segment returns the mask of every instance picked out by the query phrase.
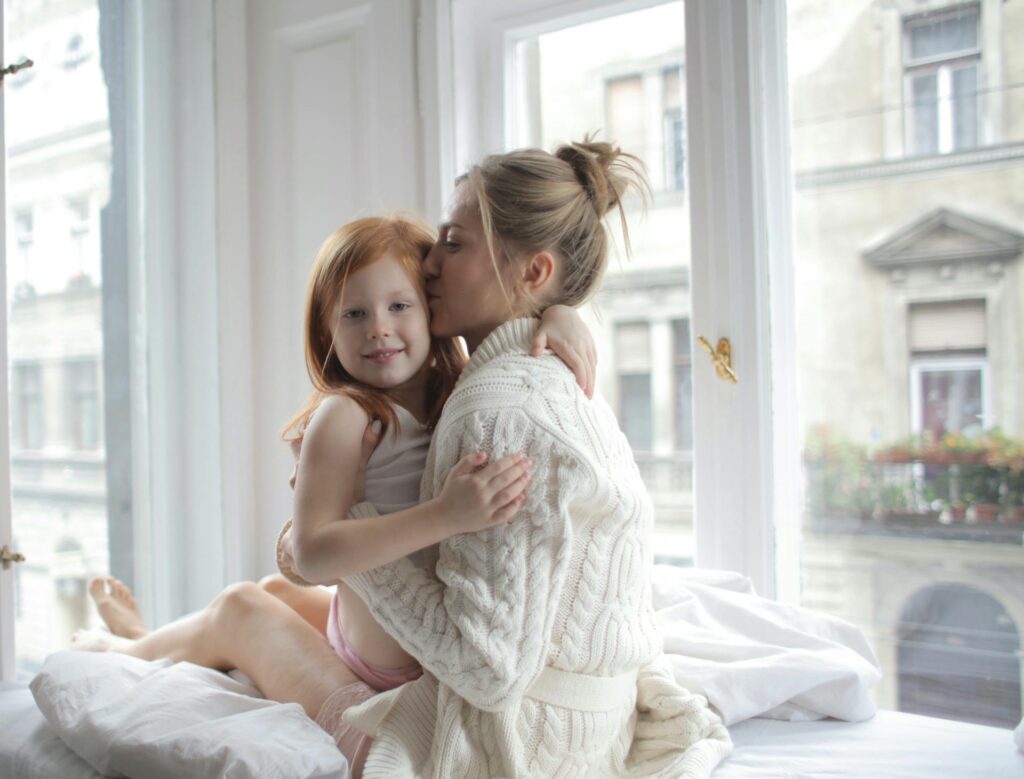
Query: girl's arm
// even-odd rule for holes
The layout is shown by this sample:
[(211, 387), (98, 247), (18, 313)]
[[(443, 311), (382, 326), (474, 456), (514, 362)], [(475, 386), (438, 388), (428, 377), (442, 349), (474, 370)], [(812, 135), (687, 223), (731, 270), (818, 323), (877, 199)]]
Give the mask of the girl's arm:
[(291, 538), (295, 573), (311, 583), (328, 583), (386, 564), (457, 534), (479, 530), (508, 520), (518, 511), (523, 491), (529, 480), (530, 463), (518, 455), (506, 457), (486, 465), (486, 455), (476, 453), (464, 458), (452, 468), (438, 497), (405, 510), (373, 518), (344, 519), (356, 502), (357, 486), (352, 475), (360, 472), (363, 433), (369, 418), (353, 400), (339, 395), (323, 400), (305, 433), (296, 483), (294, 519)]
[(592, 398), (595, 388), (595, 382), (597, 358), (595, 343), (589, 330), (576, 309), (562, 305), (552, 305), (543, 312), (540, 325), (535, 334), (532, 345), (531, 354), (539, 357), (546, 348), (550, 348), (575, 374), (577, 383), (583, 390), (588, 398)]

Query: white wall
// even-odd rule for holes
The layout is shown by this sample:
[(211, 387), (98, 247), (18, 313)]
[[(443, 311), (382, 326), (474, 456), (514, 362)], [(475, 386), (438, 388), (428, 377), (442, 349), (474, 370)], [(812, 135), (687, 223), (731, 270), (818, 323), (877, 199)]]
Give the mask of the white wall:
[(316, 0), (300, 3), (222, 0), (216, 6), (218, 149), (218, 203), (220, 271), (221, 452), (224, 474), (225, 538), (242, 545), (229, 553), (228, 578), (254, 578), (274, 570), (273, 544), (280, 526), (291, 514), (291, 496), (287, 484), (292, 457), (279, 438), (280, 428), (310, 391), (304, 366), (301, 328), (307, 271), (322, 240), (334, 229), (356, 217), (399, 210), (422, 211), (424, 197), (421, 128), (416, 89), (416, 3), (411, 0)]

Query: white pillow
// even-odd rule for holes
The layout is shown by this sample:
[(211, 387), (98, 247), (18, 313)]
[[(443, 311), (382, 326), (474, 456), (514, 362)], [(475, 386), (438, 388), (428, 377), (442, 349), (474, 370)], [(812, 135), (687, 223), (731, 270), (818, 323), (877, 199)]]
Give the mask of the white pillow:
[(298, 703), (284, 704), (262, 699), (254, 688), (216, 671), (188, 663), (148, 662), (122, 654), (67, 651), (51, 654), (29, 686), (41, 711), (62, 740), (102, 775), (151, 779), (190, 777), (273, 778), (348, 777), (348, 766), (331, 737), (306, 715)]

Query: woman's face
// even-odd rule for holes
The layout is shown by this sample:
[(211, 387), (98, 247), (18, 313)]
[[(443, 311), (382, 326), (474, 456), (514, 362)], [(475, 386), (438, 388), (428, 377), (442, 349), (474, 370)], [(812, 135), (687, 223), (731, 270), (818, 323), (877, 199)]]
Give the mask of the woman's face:
[[(430, 329), (435, 337), (464, 336), (470, 353), (496, 328), (512, 317), (512, 310), (499, 282), (488, 248), (479, 212), (468, 186), (462, 183), (455, 191), (443, 217), (438, 239), (425, 260), (426, 288), (428, 303), (432, 315)], [(505, 284), (511, 296), (510, 284)]]

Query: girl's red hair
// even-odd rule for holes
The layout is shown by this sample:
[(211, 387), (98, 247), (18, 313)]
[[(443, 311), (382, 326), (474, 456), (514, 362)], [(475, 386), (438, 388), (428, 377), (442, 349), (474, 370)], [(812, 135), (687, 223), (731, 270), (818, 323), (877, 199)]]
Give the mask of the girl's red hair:
[[(343, 368), (333, 348), (332, 321), (335, 307), (340, 301), (349, 275), (387, 256), (398, 260), (421, 294), (424, 287), (423, 261), (434, 242), (433, 230), (423, 222), (405, 216), (365, 218), (350, 222), (337, 230), (324, 241), (313, 263), (307, 288), (305, 315), (305, 363), (314, 388), (308, 400), (283, 428), (282, 438), (287, 441), (300, 438), (310, 417), (327, 394), (343, 394), (353, 398), (371, 418), (381, 420), (383, 432), (393, 425), (398, 428), (398, 421), (388, 391), (364, 384), (353, 377)], [(428, 427), (434, 427), (466, 361), (464, 353), (457, 339), (432, 337), (429, 360), (428, 393)]]

